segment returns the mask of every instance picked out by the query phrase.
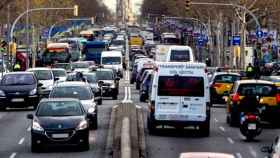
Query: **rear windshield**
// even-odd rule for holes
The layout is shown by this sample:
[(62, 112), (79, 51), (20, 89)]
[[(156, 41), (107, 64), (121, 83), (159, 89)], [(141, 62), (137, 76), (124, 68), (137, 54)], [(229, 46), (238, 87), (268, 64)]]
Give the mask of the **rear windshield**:
[(53, 79), (52, 72), (51, 70), (35, 70), (33, 71), (38, 80), (52, 80)]
[(171, 51), (170, 62), (186, 62), (190, 61), (190, 54), (189, 50), (173, 50)]
[(114, 74), (110, 71), (96, 71), (96, 76), (98, 81), (101, 80), (114, 80), (113, 75)]
[(54, 77), (65, 77), (67, 75), (66, 72), (67, 71), (61, 70), (52, 70)]
[(242, 86), (241, 84), (238, 90), (238, 93), (242, 96), (254, 95), (257, 96), (255, 95), (264, 96), (272, 96), (276, 95), (277, 91), (276, 87), (272, 85), (262, 84), (243, 84)]
[(238, 80), (240, 80), (240, 76), (234, 75), (218, 75), (217, 77), (216, 75), (214, 82), (219, 83), (233, 83)]
[(171, 76), (161, 76), (160, 78), (159, 76), (158, 87), (158, 95), (161, 96), (188, 96), (203, 97), (204, 95), (204, 81), (203, 77), (189, 77)]
[(36, 81), (34, 77), (32, 76), (34, 75), (28, 74), (8, 74), (10, 75), (5, 75), (2, 80), (2, 85), (32, 85), (36, 83)]

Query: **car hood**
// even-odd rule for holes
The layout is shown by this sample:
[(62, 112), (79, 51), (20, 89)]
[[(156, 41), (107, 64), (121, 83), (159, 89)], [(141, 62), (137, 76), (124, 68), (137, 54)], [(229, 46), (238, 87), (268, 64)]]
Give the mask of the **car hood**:
[(103, 83), (103, 85), (110, 85), (114, 84), (114, 81), (112, 80), (101, 80)]
[(41, 126), (46, 130), (59, 129), (74, 129), (79, 125), (82, 120), (85, 120), (85, 116), (68, 116), (66, 117), (42, 117), (36, 118)]
[(95, 100), (80, 100), (85, 110), (88, 111), (89, 108), (97, 108), (95, 107), (96, 105), (94, 101)]

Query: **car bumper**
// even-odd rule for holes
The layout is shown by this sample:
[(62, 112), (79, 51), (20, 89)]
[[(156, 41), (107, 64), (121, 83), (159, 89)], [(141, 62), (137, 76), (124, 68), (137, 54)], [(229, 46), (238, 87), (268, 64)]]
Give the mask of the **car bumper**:
[[(89, 129), (84, 129), (86, 130), (82, 130), (76, 131), (77, 130), (61, 131), (47, 131), (41, 132), (32, 130), (31, 132), (31, 136), (32, 140), (36, 145), (40, 146), (59, 145), (79, 145), (85, 143), (87, 140), (88, 142), (89, 134)], [(55, 134), (66, 134), (70, 135), (66, 138), (53, 138), (54, 133)]]
[(108, 88), (103, 88), (102, 91), (102, 96), (106, 97), (110, 97), (117, 94), (117, 89), (115, 88), (110, 88), (106, 87)]
[(33, 95), (31, 96), (27, 96), (11, 97), (0, 97), (0, 106), (11, 107), (21, 107), (36, 106), (39, 102), (39, 96), (37, 95)]

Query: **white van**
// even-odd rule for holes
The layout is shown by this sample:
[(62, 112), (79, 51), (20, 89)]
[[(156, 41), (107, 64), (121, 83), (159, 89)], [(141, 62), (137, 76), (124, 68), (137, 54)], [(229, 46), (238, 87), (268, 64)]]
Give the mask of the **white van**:
[(191, 47), (187, 46), (170, 46), (168, 50), (166, 58), (166, 62), (194, 62), (194, 57), (193, 52)]
[(164, 125), (173, 126), (176, 128), (182, 128), (188, 126), (192, 126), (199, 127), (202, 136), (209, 136), (210, 130), (210, 109), (209, 84), (207, 76), (205, 72), (206, 65), (202, 63), (194, 63), (190, 62), (186, 63), (180, 62), (161, 62), (157, 63), (156, 70), (154, 74), (153, 81), (150, 93), (149, 106), (149, 112), (147, 120), (148, 124), (148, 128), (151, 133), (155, 132), (157, 125)]
[(120, 51), (103, 51), (101, 55), (101, 66), (102, 64), (104, 68), (111, 68), (115, 70), (116, 70), (116, 71), (118, 75), (118, 76), (122, 78), (123, 76), (123, 59), (122, 52)]

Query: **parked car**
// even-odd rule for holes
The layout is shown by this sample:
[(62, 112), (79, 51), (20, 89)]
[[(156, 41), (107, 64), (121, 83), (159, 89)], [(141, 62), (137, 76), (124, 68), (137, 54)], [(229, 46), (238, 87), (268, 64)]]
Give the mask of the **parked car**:
[(84, 108), (89, 114), (89, 124), (91, 128), (96, 129), (97, 129), (98, 125), (97, 112), (98, 111), (97, 108), (95, 101), (94, 95), (89, 84), (82, 82), (63, 82), (56, 84), (54, 88), (51, 92), (49, 97), (52, 98), (75, 98), (80, 100)]
[(42, 85), (42, 84), (38, 82), (34, 74), (30, 72), (9, 72), (4, 75), (1, 81), (0, 88), (0, 109), (5, 111), (6, 107), (15, 107), (19, 108), (32, 106), (36, 108), (38, 104), (40, 96), (39, 95), (39, 90)]
[(42, 150), (45, 146), (50, 145), (77, 145), (80, 149), (85, 150), (89, 150), (89, 128), (88, 115), (87, 113), (78, 99), (63, 98), (55, 99), (42, 99), (39, 104), (35, 114), (28, 114), (27, 117), (28, 119), (32, 120), (31, 127), (31, 152), (38, 152)]
[(151, 87), (152, 83), (153, 75), (154, 71), (150, 70), (149, 70), (144, 77), (142, 84), (141, 82), (140, 91), (140, 102), (145, 102), (149, 97), (149, 91)]

